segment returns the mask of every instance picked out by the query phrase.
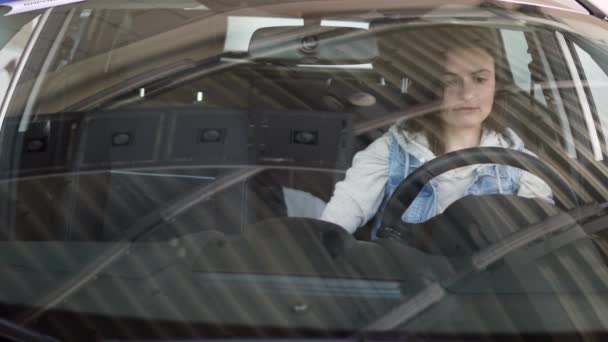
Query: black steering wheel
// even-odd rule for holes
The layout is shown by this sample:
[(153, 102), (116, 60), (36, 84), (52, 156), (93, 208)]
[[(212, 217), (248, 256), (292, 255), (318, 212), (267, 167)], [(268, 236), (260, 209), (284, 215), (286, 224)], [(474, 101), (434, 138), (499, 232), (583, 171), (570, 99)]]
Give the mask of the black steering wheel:
[(560, 199), (556, 204), (562, 209), (569, 209), (578, 205), (578, 198), (570, 185), (554, 168), (532, 155), (515, 150), (496, 147), (476, 147), (448, 153), (422, 165), (404, 179), (396, 189), (390, 198), (381, 216), (380, 235), (385, 227), (399, 227), (405, 224), (401, 219), (402, 215), (411, 205), (421, 190), (431, 179), (448, 171), (461, 167), (478, 164), (498, 164), (516, 167), (534, 174), (547, 183), (552, 190), (555, 198)]

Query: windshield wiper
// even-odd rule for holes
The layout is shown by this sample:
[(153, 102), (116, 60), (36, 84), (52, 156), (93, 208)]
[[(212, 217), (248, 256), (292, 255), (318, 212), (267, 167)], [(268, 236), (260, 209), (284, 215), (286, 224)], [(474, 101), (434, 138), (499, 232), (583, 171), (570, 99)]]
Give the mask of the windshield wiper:
[(361, 332), (385, 331), (392, 330), (414, 318), (421, 313), (445, 298), (448, 289), (465, 279), (484, 270), (502, 259), (509, 254), (544, 236), (574, 227), (581, 221), (594, 216), (608, 209), (608, 202), (599, 204), (595, 203), (566, 212), (562, 212), (527, 228), (513, 233), (506, 238), (485, 248), (471, 256), (469, 266), (444, 281), (432, 283), (406, 301), (364, 328)]
[(196, 188), (187, 194), (172, 201), (164, 208), (151, 213), (140, 219), (127, 229), (120, 240), (96, 257), (78, 273), (70, 277), (58, 286), (48, 292), (38, 303), (33, 305), (34, 309), (27, 311), (18, 317), (16, 321), (22, 324), (27, 324), (55, 306), (67, 299), (94, 279), (100, 273), (125, 254), (134, 243), (146, 237), (162, 224), (168, 222), (190, 208), (216, 194), (266, 169), (265, 167), (243, 167), (222, 177), (217, 178), (213, 183)]
[(32, 330), (16, 324), (8, 320), (0, 319), (0, 337), (1, 337), (10, 341), (21, 342), (58, 342), (58, 340), (50, 336), (44, 335)]

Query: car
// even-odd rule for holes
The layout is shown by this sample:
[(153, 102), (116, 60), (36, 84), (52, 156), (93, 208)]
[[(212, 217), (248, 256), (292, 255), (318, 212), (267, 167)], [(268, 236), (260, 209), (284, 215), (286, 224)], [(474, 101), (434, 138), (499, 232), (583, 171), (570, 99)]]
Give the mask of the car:
[[(9, 340), (150, 340), (251, 339), (471, 341), (492, 340), (601, 341), (608, 336), (608, 98), (608, 24), (603, 3), (583, 0), (408, 1), (198, 0), (89, 0), (55, 3), (11, 13), (7, 6), (0, 21), (0, 61), (12, 62), (4, 75), (0, 117), (0, 336)], [(361, 160), (397, 127), (445, 113), (446, 88), (469, 84), (445, 67), (450, 57), (444, 47), (470, 43), (492, 45), (492, 115), (521, 141), (521, 148), (482, 146), (443, 152), (393, 180), (385, 160), (376, 189), (352, 175), (366, 168)], [(410, 222), (405, 215), (425, 201), (438, 177), (469, 167), (490, 172), (491, 181), (478, 192), (456, 197), (431, 216)], [(353, 206), (335, 202), (340, 191), (380, 197), (391, 187), (382, 201), (376, 201), (352, 229), (327, 217), (331, 201), (347, 222), (355, 222)], [(501, 189), (527, 176), (544, 195), (532, 196)], [(481, 110), (464, 106), (456, 111), (469, 118)], [(459, 63), (469, 64), (478, 57), (467, 54)]]

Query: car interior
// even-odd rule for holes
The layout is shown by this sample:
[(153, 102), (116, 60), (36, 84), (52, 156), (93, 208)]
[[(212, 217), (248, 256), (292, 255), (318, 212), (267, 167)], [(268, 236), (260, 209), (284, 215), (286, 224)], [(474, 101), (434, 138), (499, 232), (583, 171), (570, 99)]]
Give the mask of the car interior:
[[(315, 217), (332, 195), (334, 184), (342, 178), (354, 155), (385, 132), (396, 120), (434, 105), (431, 65), (421, 64), (436, 38), (451, 26), (404, 30), (396, 23), (379, 25), (373, 31), (341, 28), (330, 30), (314, 24), (307, 30), (263, 29), (253, 34), (248, 53), (227, 54), (214, 63), (222, 64), (222, 59), (251, 60), (246, 63), (228, 62), (216, 72), (196, 74), (205, 64), (200, 62), (171, 74), (178, 81), (154, 80), (144, 88), (120, 91), (83, 112), (72, 106), (71, 111), (34, 115), (23, 132), (23, 118), (8, 118), (1, 143), (16, 147), (5, 151), (21, 151), (1, 157), (0, 172), (4, 178), (2, 187), (6, 193), (18, 194), (11, 208), (3, 208), (20, 229), (16, 232), (3, 231), (5, 238), (29, 240), (113, 240), (142, 217), (176, 199), (188, 189), (208, 186), (226, 174), (247, 166), (262, 166), (255, 175), (218, 192), (179, 216), (175, 227), (164, 229), (165, 238), (185, 234), (177, 226), (197, 230), (218, 230), (227, 234), (240, 233), (260, 220), (291, 215)], [(530, 150), (562, 171), (569, 163), (554, 163), (563, 157), (567, 142), (553, 101), (546, 104), (548, 92), (521, 89), (515, 86), (506, 55), (497, 64), (506, 82), (496, 96), (496, 108), (504, 113), (504, 121), (521, 136)], [(317, 212), (299, 213), (288, 209), (286, 195), (295, 191), (306, 193)], [(307, 32), (319, 33), (319, 51), (315, 56), (301, 52), (299, 42)], [(530, 68), (533, 79), (547, 78), (536, 64), (543, 63), (532, 58)], [(232, 207), (224, 212), (239, 212), (221, 219), (204, 213), (219, 212), (228, 204)], [(273, 35), (288, 42), (277, 47), (267, 43)], [(358, 233), (360, 238), (369, 238), (369, 225)], [(406, 56), (398, 46), (415, 46)], [(373, 67), (356, 68), (373, 61)], [(526, 41), (534, 42), (530, 33)], [(574, 178), (572, 170), (564, 170)], [(499, 39), (499, 31), (492, 32)]]

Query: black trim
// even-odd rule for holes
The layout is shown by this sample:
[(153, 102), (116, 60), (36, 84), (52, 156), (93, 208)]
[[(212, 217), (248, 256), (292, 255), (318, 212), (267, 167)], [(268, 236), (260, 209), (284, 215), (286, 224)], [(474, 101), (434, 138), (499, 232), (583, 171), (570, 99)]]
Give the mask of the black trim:
[(606, 20), (607, 16), (607, 14), (605, 13), (599, 8), (594, 4), (588, 0), (576, 0), (576, 2), (587, 10), (590, 14), (603, 20)]

